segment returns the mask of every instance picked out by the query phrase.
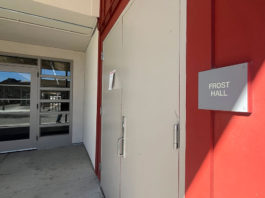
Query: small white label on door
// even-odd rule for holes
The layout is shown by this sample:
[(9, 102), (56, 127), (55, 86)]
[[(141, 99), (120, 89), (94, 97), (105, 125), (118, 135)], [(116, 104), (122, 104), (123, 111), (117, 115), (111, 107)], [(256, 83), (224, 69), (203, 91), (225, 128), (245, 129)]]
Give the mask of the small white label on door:
[(114, 85), (115, 75), (116, 70), (114, 70), (110, 72), (109, 77), (109, 86), (108, 90), (112, 90)]

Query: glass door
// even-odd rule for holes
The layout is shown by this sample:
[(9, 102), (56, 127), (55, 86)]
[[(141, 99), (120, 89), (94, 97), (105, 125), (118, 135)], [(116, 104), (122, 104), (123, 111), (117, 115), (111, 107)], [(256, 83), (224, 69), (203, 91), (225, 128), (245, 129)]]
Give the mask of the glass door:
[(37, 76), (37, 68), (27, 67), (16, 67), (11, 65), (7, 66), (0, 66), (0, 152), (6, 152), (36, 148), (37, 121)]
[(40, 63), (40, 77), (39, 81), (40, 87), (39, 102), (40, 100), (39, 119), (39, 133), (38, 148), (42, 149), (51, 148), (55, 147), (68, 145), (72, 143), (71, 121), (72, 97), (72, 84), (71, 63), (57, 60), (41, 59)]

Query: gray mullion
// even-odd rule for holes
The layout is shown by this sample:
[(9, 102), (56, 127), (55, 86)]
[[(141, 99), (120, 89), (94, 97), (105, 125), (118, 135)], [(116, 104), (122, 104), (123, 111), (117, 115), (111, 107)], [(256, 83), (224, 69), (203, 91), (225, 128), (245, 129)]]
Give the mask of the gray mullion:
[(30, 123), (23, 123), (19, 124), (14, 124), (0, 125), (0, 128), (12, 128), (21, 127), (30, 126)]
[(55, 78), (60, 79), (67, 80), (65, 79), (71, 80), (71, 77), (69, 76), (64, 76), (50, 75), (42, 75), (41, 73), (40, 77), (43, 78), (53, 78), (57, 79)]
[(40, 112), (40, 115), (53, 115), (66, 114), (70, 114), (70, 111), (61, 111), (59, 112)]
[(30, 111), (26, 111), (22, 112), (24, 111), (18, 112), (20, 111), (12, 112), (0, 111), (0, 115), (5, 114), (10, 114), (17, 115), (24, 114), (22, 115), (26, 114), (30, 114)]
[(39, 101), (42, 103), (70, 103), (70, 100), (54, 100), (44, 99), (46, 100), (42, 99)]
[(51, 87), (40, 87), (40, 90), (43, 91), (71, 91), (71, 89), (69, 88), (65, 88)]
[(57, 127), (66, 126), (70, 126), (70, 123), (58, 123), (60, 124), (56, 123), (58, 124), (40, 124), (41, 129), (42, 128), (44, 128), (47, 127), (45, 128), (50, 127)]
[(4, 100), (17, 101), (15, 100), (20, 101), (30, 101), (30, 99), (22, 99), (8, 98), (0, 98), (0, 100)]
[(32, 87), (29, 85), (20, 85), (6, 84), (0, 84), (0, 86), (5, 87)]

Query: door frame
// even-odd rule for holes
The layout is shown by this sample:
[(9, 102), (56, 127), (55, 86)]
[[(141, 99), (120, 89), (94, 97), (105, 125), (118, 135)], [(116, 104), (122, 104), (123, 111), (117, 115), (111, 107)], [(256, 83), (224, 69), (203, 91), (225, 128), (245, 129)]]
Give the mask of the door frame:
[(29, 150), (36, 149), (37, 147), (37, 142), (36, 137), (38, 133), (38, 126), (37, 117), (38, 113), (37, 106), (38, 100), (37, 96), (38, 90), (38, 82), (37, 75), (38, 69), (37, 65), (31, 66), (33, 65), (25, 65), (6, 63), (0, 63), (0, 71), (12, 72), (25, 73), (30, 73), (31, 75), (30, 104), (30, 121), (29, 125), (30, 129), (30, 138), (25, 140), (15, 140), (3, 142), (0, 142), (4, 145), (2, 146), (7, 148), (7, 150), (3, 151), (0, 152), (1, 153), (5, 153), (17, 151)]
[[(187, 0), (180, 0), (180, 38), (180, 51), (179, 55), (180, 65), (180, 104), (180, 137), (179, 160), (179, 198), (185, 198), (185, 193), (186, 157), (186, 94), (186, 58), (187, 44), (186, 46), (187, 38)], [(102, 19), (103, 15), (101, 6), (101, 14), (99, 22), (103, 22), (104, 27), (99, 24), (100, 30), (99, 28), (98, 61), (98, 82), (97, 107), (96, 148), (96, 156), (95, 163), (96, 161), (95, 172), (100, 180), (100, 171), (101, 149), (101, 116), (102, 94), (102, 61), (103, 42), (112, 28), (119, 19), (128, 10), (130, 6), (135, 0), (121, 0), (115, 5), (117, 5), (116, 9), (112, 9), (113, 13), (107, 13), (110, 18), (107, 23)]]

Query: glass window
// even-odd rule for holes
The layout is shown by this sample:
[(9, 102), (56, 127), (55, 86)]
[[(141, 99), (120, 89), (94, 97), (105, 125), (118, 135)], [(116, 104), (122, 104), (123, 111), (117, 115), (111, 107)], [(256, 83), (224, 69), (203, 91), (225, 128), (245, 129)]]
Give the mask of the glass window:
[(41, 63), (41, 68), (42, 66), (41, 73), (43, 75), (51, 75), (62, 76), (66, 76), (66, 77), (71, 75), (70, 68), (70, 63), (68, 62), (53, 61), (47, 60), (42, 60)]
[(62, 124), (69, 123), (69, 115), (65, 113), (61, 113), (63, 114), (45, 114), (41, 115), (41, 124)]
[(56, 127), (42, 127), (40, 130), (40, 132), (41, 136), (45, 136), (58, 135), (69, 134), (69, 126), (58, 126)]
[(19, 126), (29, 126), (30, 120), (30, 113), (17, 113), (17, 114), (9, 112), (0, 112), (0, 127), (10, 127)]
[(0, 100), (0, 113), (3, 112), (29, 112), (30, 110), (30, 100)]
[(0, 98), (11, 99), (30, 99), (30, 90), (31, 78), (31, 74), (27, 73), (12, 72), (8, 72), (0, 71)]
[(48, 87), (63, 88), (70, 88), (70, 80), (66, 79), (62, 79), (50, 78), (41, 78), (41, 87)]
[[(40, 105), (40, 111), (42, 112), (40, 115), (40, 132), (41, 136), (48, 136), (64, 134), (69, 134), (69, 126), (71, 122), (70, 119), (70, 102), (68, 101), (62, 102), (64, 101), (58, 102), (58, 100), (70, 100), (71, 92), (70, 88), (71, 86), (71, 78), (68, 78), (72, 75), (71, 72), (71, 65), (69, 62), (57, 61), (45, 60), (41, 60), (41, 71), (40, 86), (47, 89), (42, 89), (40, 93), (40, 99), (46, 102), (42, 101)], [(60, 126), (64, 124), (68, 126)]]
[(9, 86), (0, 86), (0, 100), (1, 98), (4, 99), (2, 98), (9, 99), (30, 99), (30, 87), (25, 87)]
[(31, 58), (18, 57), (14, 56), (10, 56), (0, 55), (0, 62), (5, 63), (23, 64), (32, 65), (37, 65), (38, 61), (37, 59)]
[(70, 99), (70, 92), (68, 91), (41, 91), (41, 99), (52, 100), (63, 100)]
[(16, 140), (29, 139), (30, 137), (30, 127), (28, 126), (26, 127), (20, 127), (4, 128), (0, 127), (0, 142), (3, 141), (9, 141)]
[[(0, 141), (9, 141), (14, 140), (29, 139), (30, 133), (30, 94), (31, 74), (27, 73), (11, 72), (0, 71)], [(0, 55), (0, 62), (2, 60)]]
[(69, 111), (69, 103), (63, 103), (51, 102), (47, 102), (45, 103), (41, 103), (41, 112), (54, 112)]
[(31, 75), (28, 73), (10, 72), (0, 71), (0, 86), (12, 86), (16, 85), (21, 86), (30, 86), (31, 79)]

